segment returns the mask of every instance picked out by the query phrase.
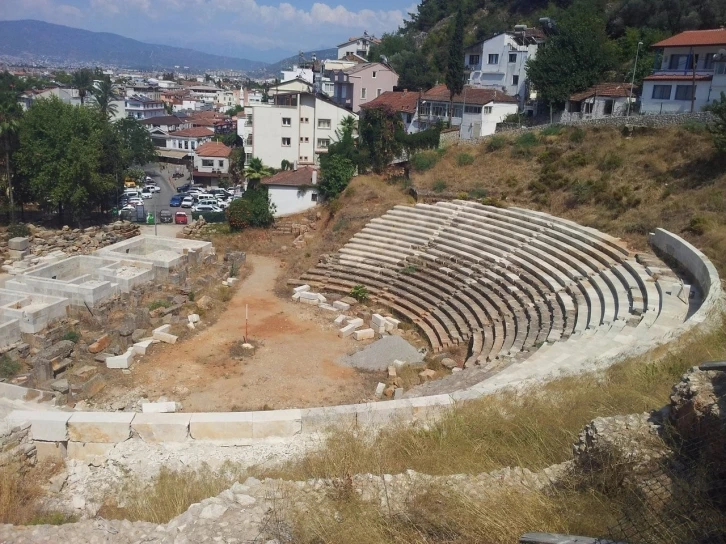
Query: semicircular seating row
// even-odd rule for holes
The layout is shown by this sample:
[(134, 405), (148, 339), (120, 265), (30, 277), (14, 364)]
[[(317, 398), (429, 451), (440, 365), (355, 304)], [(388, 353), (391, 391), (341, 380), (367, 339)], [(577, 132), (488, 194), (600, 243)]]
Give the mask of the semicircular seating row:
[[(539, 212), (518, 208), (498, 208), (467, 201), (452, 201), (396, 207), (365, 225), (338, 253), (325, 259), (301, 278), (323, 290), (347, 293), (357, 284), (365, 285), (374, 301), (413, 321), (422, 331), (436, 353), (468, 342), (466, 366), (481, 365), (491, 370), (528, 358), (534, 351), (548, 352), (546, 359), (560, 361), (589, 354), (613, 355), (634, 342), (664, 336), (688, 317), (689, 290), (665, 264), (650, 253), (635, 255), (618, 239), (576, 223)], [(585, 345), (580, 339), (592, 337)]]

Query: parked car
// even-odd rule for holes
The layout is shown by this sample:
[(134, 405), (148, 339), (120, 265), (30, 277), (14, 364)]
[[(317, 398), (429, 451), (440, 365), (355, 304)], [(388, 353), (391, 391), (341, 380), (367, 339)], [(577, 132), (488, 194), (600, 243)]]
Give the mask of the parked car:
[(159, 214), (159, 221), (162, 223), (172, 223), (173, 220), (172, 217), (171, 211), (167, 210), (161, 210)]
[(191, 208), (194, 204), (194, 198), (191, 196), (186, 196), (188, 197), (184, 197), (182, 201), (180, 206), (183, 208)]
[(144, 188), (147, 189), (151, 190), (151, 191), (156, 193), (161, 192), (161, 187), (156, 184), (157, 183), (152, 182), (151, 183), (147, 183)]
[(222, 212), (222, 209), (217, 206), (208, 204), (199, 204), (191, 209), (196, 213), (214, 212)]
[(154, 194), (148, 187), (144, 187), (141, 192), (141, 195), (143, 199), (149, 199), (153, 198)]
[(186, 213), (185, 212), (177, 211), (174, 215), (174, 222), (177, 224), (187, 224), (188, 222), (188, 218)]
[(143, 201), (141, 198), (135, 197), (133, 198), (129, 198), (128, 203), (128, 205), (133, 206), (143, 206)]
[(217, 205), (220, 209), (225, 210), (229, 205), (229, 203), (225, 200), (218, 200), (217, 203)]
[(169, 206), (172, 207), (180, 207), (184, 198), (184, 196), (180, 195), (175, 195), (173, 196), (172, 196), (169, 202)]
[(187, 192), (191, 189), (192, 185), (188, 183), (183, 185), (182, 185), (177, 188), (177, 192), (181, 193), (186, 192)]
[(147, 176), (145, 177), (145, 181), (148, 185), (148, 183), (153, 183), (153, 178), (149, 177), (151, 176)]

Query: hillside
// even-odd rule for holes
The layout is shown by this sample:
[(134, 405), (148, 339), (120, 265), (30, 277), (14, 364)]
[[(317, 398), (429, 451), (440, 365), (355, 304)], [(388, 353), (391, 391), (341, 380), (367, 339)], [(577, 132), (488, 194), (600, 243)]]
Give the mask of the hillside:
[(228, 69), (250, 71), (265, 68), (265, 63), (238, 58), (227, 57), (209, 54), (189, 49), (145, 43), (115, 34), (95, 32), (33, 20), (21, 20), (17, 21), (0, 21), (0, 56), (7, 56), (20, 61), (31, 61), (41, 63), (77, 64), (111, 66), (141, 69), (167, 69), (185, 65), (194, 70), (217, 69)]

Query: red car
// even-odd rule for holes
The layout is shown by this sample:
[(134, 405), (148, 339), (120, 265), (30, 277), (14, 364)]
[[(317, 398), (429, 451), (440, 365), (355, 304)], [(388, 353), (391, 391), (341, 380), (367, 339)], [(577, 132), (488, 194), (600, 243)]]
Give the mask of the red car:
[(175, 223), (178, 224), (187, 224), (188, 222), (188, 218), (186, 213), (179, 211), (175, 213)]

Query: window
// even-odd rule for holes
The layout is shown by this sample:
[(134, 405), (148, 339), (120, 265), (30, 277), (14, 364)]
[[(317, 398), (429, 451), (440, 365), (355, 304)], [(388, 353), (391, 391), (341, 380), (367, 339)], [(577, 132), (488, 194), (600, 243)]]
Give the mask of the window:
[(188, 141), (184, 141), (184, 148), (185, 150), (188, 149), (188, 143), (189, 143)]
[(300, 143), (307, 143), (309, 142), (309, 138), (307, 137), (300, 137)]
[(517, 61), (517, 54), (515, 53), (510, 53), (509, 56), (509, 63), (516, 63)]
[(193, 151), (196, 147), (196, 141), (192, 141), (191, 144), (191, 148)]
[(714, 53), (708, 53), (705, 55), (704, 64), (704, 69), (708, 70), (712, 70), (714, 67)]
[(488, 64), (493, 65), (495, 65), (499, 63), (499, 55), (497, 54), (489, 54), (488, 57)]
[(322, 149), (326, 149), (329, 147), (330, 141), (329, 139), (319, 138), (317, 141), (317, 148)]
[(471, 65), (478, 65), (480, 62), (480, 55), (476, 54), (476, 55), (471, 54), (473, 55), (469, 55), (469, 60), (468, 64)]
[(309, 122), (309, 118), (306, 117), (302, 118), (301, 116), (300, 121), (301, 123), (305, 124)]
[(367, 90), (366, 88), (362, 88), (361, 91), (361, 99), (366, 99), (367, 97)]
[(331, 127), (331, 120), (329, 119), (318, 119), (318, 128), (321, 129), (330, 129)]
[(253, 154), (251, 153), (246, 153), (245, 156), (245, 162), (248, 163), (252, 160), (253, 156)]
[(377, 97), (381, 95), (382, 93), (382, 89), (378, 88), (377, 91), (376, 95)]
[(311, 201), (313, 202), (317, 202), (318, 200), (318, 194), (316, 193), (311, 193)]
[(672, 85), (654, 85), (653, 89), (652, 98), (655, 99), (666, 100), (670, 100), (671, 90)]
[(178, 141), (178, 148), (181, 149), (183, 148), (183, 145), (181, 141)]
[(694, 88), (692, 85), (677, 85), (676, 87), (675, 100), (691, 100), (693, 96), (693, 92)]
[(224, 160), (218, 160), (218, 166), (219, 168), (223, 168), (224, 166)]
[(482, 106), (466, 106), (465, 109), (465, 113), (474, 114), (481, 114), (482, 110)]
[(377, 73), (378, 72), (374, 71), (372, 73), (372, 78), (377, 78)]
[(493, 109), (492, 106), (485, 106), (483, 109), (483, 113), (486, 114), (491, 114)]
[[(671, 70), (688, 70), (692, 69), (693, 56), (689, 54), (681, 54), (679, 55), (671, 55), (669, 62), (668, 69)], [(697, 63), (698, 55), (695, 56)]]
[(512, 85), (518, 85), (519, 83), (519, 75), (513, 75), (512, 78)]
[(210, 159), (202, 159), (202, 166), (205, 167), (213, 167), (214, 163), (214, 161)]
[(282, 120), (282, 126), (291, 126), (291, 118), (285, 117), (283, 117)]
[(722, 62), (717, 62), (719, 63), (715, 63), (715, 73), (719, 75), (724, 75), (725, 72), (726, 74), (726, 63)]
[(453, 112), (452, 117), (461, 118), (463, 113), (463, 106), (459, 105), (454, 105), (453, 108)]
[(290, 147), (291, 145), (291, 138), (287, 137), (283, 137), (282, 140), (282, 146), (286, 147)]

